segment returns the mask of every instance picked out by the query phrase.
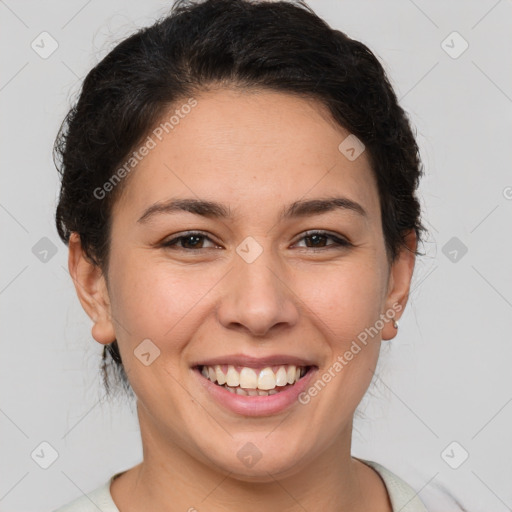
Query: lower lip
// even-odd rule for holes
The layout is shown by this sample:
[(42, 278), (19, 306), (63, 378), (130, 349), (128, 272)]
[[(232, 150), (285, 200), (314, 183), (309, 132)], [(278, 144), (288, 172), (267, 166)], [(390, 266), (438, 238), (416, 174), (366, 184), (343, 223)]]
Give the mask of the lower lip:
[(199, 378), (201, 383), (209, 393), (217, 402), (231, 411), (241, 415), (250, 416), (264, 416), (278, 413), (286, 409), (298, 401), (298, 396), (306, 389), (307, 389), (312, 378), (317, 371), (317, 368), (313, 367), (300, 379), (292, 386), (275, 394), (266, 396), (245, 396), (236, 394), (229, 391), (223, 387), (215, 384), (201, 374), (198, 368), (194, 368), (194, 372)]

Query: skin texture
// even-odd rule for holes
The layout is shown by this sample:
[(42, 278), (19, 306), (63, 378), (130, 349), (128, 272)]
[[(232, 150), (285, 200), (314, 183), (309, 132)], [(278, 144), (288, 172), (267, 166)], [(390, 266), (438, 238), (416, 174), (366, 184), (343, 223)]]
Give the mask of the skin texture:
[[(406, 304), (415, 261), (414, 254), (404, 249), (391, 267), (386, 256), (377, 186), (365, 153), (351, 162), (337, 148), (349, 133), (335, 124), (320, 104), (291, 95), (265, 91), (253, 92), (219, 89), (196, 95), (197, 105), (132, 171), (122, 195), (114, 206), (108, 279), (83, 256), (77, 234), (70, 239), (69, 266), (80, 301), (93, 322), (92, 335), (102, 345), (117, 338), (127, 374), (135, 392), (145, 460), (115, 480), (110, 491), (121, 512), (140, 510), (184, 510), (194, 507), (211, 511), (246, 510), (391, 511), (391, 506), (383, 483), (375, 471), (350, 456), (353, 414), (369, 385), (378, 359), (381, 342), (397, 335), (391, 320), (307, 405), (296, 403), (281, 413), (258, 418), (236, 415), (210, 399), (190, 367), (194, 361), (240, 352), (258, 357), (276, 354), (289, 354), (314, 360), (321, 376), (360, 334), (398, 303), (397, 321)], [(172, 197), (216, 200), (232, 208), (234, 220), (211, 219), (186, 212), (158, 215), (146, 223), (136, 222), (148, 206)], [(340, 195), (358, 202), (367, 212), (366, 218), (346, 209), (282, 221), (277, 217), (284, 206), (301, 199), (325, 198)], [(134, 355), (135, 348), (147, 337), (160, 348), (160, 356), (146, 367)], [(189, 230), (200, 230), (209, 236), (194, 244), (164, 248), (157, 245)], [(237, 246), (250, 235), (264, 250), (250, 265), (236, 253)], [(325, 230), (354, 244), (343, 248), (327, 237), (317, 248), (304, 237), (307, 230)], [(250, 468), (241, 463), (236, 452), (249, 441), (263, 454), (259, 462)], [(417, 242), (411, 231), (407, 241), (413, 251)]]

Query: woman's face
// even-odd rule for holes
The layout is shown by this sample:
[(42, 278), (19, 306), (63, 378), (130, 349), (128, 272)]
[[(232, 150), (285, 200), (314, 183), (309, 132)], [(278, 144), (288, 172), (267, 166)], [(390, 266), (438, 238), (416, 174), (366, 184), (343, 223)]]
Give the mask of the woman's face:
[[(316, 458), (329, 457), (334, 445), (349, 449), (353, 414), (372, 378), (382, 340), (396, 335), (392, 319), (405, 304), (414, 259), (405, 254), (390, 268), (386, 257), (377, 187), (365, 151), (356, 158), (359, 147), (352, 145), (347, 133), (329, 120), (325, 110), (318, 103), (278, 92), (249, 93), (219, 90), (196, 96), (197, 104), (160, 138), (150, 133), (154, 143), (128, 177), (126, 188), (114, 207), (108, 280), (109, 313), (95, 312), (95, 338), (102, 343), (118, 340), (123, 363), (138, 400), (138, 411), (145, 450), (178, 452), (241, 479), (267, 481), (274, 475), (293, 474)], [(202, 364), (227, 370), (228, 364), (239, 370), (250, 395), (233, 393), (206, 379), (197, 367)], [(219, 207), (198, 209), (196, 213), (169, 206), (171, 200), (209, 201)], [(280, 390), (296, 373), (290, 365), (313, 367), (296, 385)], [(261, 397), (253, 387), (273, 388), (277, 377), (280, 392)], [(320, 202), (337, 198), (337, 205), (321, 208)]]

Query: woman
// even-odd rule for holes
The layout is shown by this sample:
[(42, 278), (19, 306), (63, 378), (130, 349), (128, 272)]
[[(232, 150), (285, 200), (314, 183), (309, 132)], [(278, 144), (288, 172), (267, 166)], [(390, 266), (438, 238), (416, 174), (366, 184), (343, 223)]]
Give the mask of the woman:
[(371, 381), (382, 341), (394, 338), (406, 303), (423, 227), (416, 192), (422, 172), (417, 143), (380, 63), (366, 46), (331, 28), (302, 3), (211, 0), (199, 3), (176, 2), (169, 16), (125, 39), (86, 76), (78, 103), (66, 117), (56, 142), (63, 182), (56, 217), (60, 237), (69, 245), (69, 267), (80, 302), (93, 321), (92, 336), (104, 346), (105, 376), (111, 362), (136, 396), (144, 457), (140, 464), (109, 479), (103, 486), (58, 510), (62, 511), (221, 510), (426, 511), (412, 487), (377, 462), (350, 457), (353, 416)]

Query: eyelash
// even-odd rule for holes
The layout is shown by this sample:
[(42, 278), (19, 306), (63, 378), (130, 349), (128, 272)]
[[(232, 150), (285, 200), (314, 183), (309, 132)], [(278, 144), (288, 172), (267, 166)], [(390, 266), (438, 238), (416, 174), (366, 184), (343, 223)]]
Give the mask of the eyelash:
[[(316, 251), (339, 247), (348, 247), (353, 245), (346, 240), (323, 231), (309, 231), (304, 234), (304, 236), (298, 241), (315, 236), (320, 236), (328, 238), (336, 242), (325, 247), (314, 248), (316, 247), (305, 247), (305, 249)], [(212, 243), (216, 243), (206, 235), (197, 231), (191, 231), (167, 241), (163, 242), (159, 247), (168, 248), (172, 248), (176, 246), (179, 241), (195, 236), (198, 236), (211, 241)], [(189, 249), (191, 248), (178, 247), (178, 250), (189, 251), (197, 251), (203, 249), (207, 249), (209, 248)]]

